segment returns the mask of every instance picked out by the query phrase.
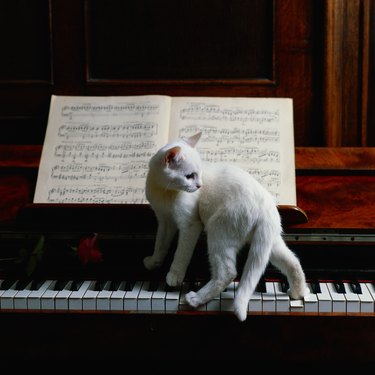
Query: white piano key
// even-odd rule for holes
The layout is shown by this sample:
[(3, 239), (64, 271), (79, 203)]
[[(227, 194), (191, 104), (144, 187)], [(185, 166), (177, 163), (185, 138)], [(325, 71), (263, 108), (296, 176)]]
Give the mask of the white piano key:
[[(283, 291), (282, 292), (282, 287), (281, 282), (273, 282), (274, 286), (276, 301), (276, 311), (281, 312), (286, 312), (290, 310), (291, 306), (291, 301), (288, 295), (288, 294)], [(301, 310), (296, 310), (299, 311)]]
[(64, 287), (62, 290), (58, 291), (55, 297), (55, 310), (60, 311), (65, 311), (69, 310), (69, 298), (72, 292), (71, 288), (73, 283), (73, 281), (69, 281)]
[(166, 284), (164, 281), (159, 283), (157, 288), (153, 293), (151, 298), (151, 302), (152, 312), (157, 313), (161, 313), (161, 312), (165, 313), (166, 307), (165, 301), (166, 299), (166, 292), (167, 294), (166, 288)]
[(304, 297), (304, 311), (307, 312), (319, 312), (319, 305), (317, 296), (314, 292), (313, 294), (313, 289), (310, 283), (307, 283), (307, 285), (311, 293)]
[(58, 280), (53, 280), (49, 286), (47, 288), (41, 297), (41, 310), (50, 311), (56, 310), (55, 309), (55, 299), (59, 291), (54, 289), (56, 285), (57, 281)]
[(276, 300), (274, 286), (272, 282), (265, 282), (266, 292), (262, 292), (262, 311), (265, 312), (275, 312), (276, 310)]
[(125, 289), (126, 285), (126, 281), (122, 281), (119, 286), (118, 289), (113, 291), (110, 297), (110, 310), (113, 311), (123, 311), (124, 309), (124, 302), (125, 296), (127, 292)]
[(69, 310), (74, 311), (79, 311), (83, 309), (83, 297), (92, 282), (91, 280), (85, 280), (80, 286), (78, 290), (74, 291), (72, 291), (68, 299), (69, 306)]
[(174, 313), (178, 311), (179, 306), (180, 292), (180, 288), (172, 288), (174, 289), (167, 288), (165, 304), (165, 309), (166, 313)]
[(143, 281), (136, 281), (133, 286), (132, 290), (128, 291), (125, 295), (124, 300), (124, 310), (127, 311), (132, 311), (136, 312), (137, 310), (137, 302), (138, 296), (142, 286)]
[(148, 281), (143, 282), (143, 283), (138, 296), (137, 301), (137, 311), (140, 312), (151, 313), (152, 309), (152, 297), (153, 291), (150, 291), (150, 282)]
[(91, 281), (88, 286), (86, 290), (82, 296), (82, 310), (91, 311), (95, 311), (97, 308), (96, 301), (97, 303), (97, 297), (99, 293), (99, 291), (95, 289), (96, 281)]
[(304, 301), (301, 299), (297, 299), (295, 300), (291, 299), (290, 302), (290, 311), (293, 312), (304, 312)]
[(350, 313), (351, 312), (353, 313), (360, 312), (360, 301), (359, 296), (358, 294), (353, 292), (349, 283), (343, 283), (345, 288), (345, 292), (344, 296), (346, 300), (346, 311)]
[[(369, 291), (369, 293), (374, 302), (374, 310), (375, 308), (375, 285), (372, 283), (365, 283), (366, 286), (368, 291)], [(371, 311), (374, 312), (375, 310)]]
[(233, 311), (233, 301), (235, 296), (236, 282), (231, 282), (224, 291), (220, 293), (220, 302), (221, 308), (220, 306), (221, 311)]
[(111, 285), (111, 281), (107, 281), (104, 286), (102, 290), (98, 292), (97, 299), (97, 310), (100, 311), (109, 311), (110, 309), (110, 298), (112, 294), (112, 290), (109, 290)]
[(251, 312), (262, 312), (262, 293), (255, 290), (252, 295), (249, 301), (248, 307), (248, 311)]
[(360, 302), (360, 312), (363, 313), (373, 313), (374, 311), (374, 299), (373, 299), (369, 290), (366, 283), (360, 283), (361, 287), (362, 293), (358, 295)]
[(326, 284), (332, 299), (332, 312), (346, 312), (346, 300), (344, 294), (340, 293), (337, 292), (333, 283), (330, 282), (326, 283)]
[(28, 297), (27, 296), (27, 301), (28, 309), (31, 310), (41, 310), (41, 305), (42, 297), (43, 295), (53, 282), (53, 280), (45, 280), (40, 286), (37, 290), (32, 290)]
[(220, 311), (220, 295), (219, 295), (217, 296), (216, 296), (211, 300), (206, 303), (206, 311)]
[(27, 310), (27, 298), (28, 296), (31, 292), (31, 288), (32, 282), (30, 281), (25, 287), (24, 289), (16, 291), (18, 292), (13, 296), (14, 302), (14, 309)]
[(18, 291), (18, 290), (15, 289), (17, 284), (17, 281), (15, 281), (11, 286), (11, 287), (3, 292), (0, 298), (1, 305), (1, 309), (6, 309), (4, 310), (10, 309), (14, 309), (14, 297)]
[(319, 285), (321, 290), (321, 292), (316, 294), (318, 300), (319, 308), (319, 313), (328, 313), (332, 312), (332, 299), (330, 294), (326, 283), (320, 281)]

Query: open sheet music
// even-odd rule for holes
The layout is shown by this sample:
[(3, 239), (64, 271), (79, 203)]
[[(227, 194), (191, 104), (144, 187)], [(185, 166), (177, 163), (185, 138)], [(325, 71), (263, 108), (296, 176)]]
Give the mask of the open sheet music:
[(161, 147), (170, 141), (202, 131), (202, 136), (198, 144), (198, 149), (203, 160), (214, 162), (222, 161), (236, 164), (248, 171), (276, 197), (278, 204), (296, 205), (293, 117), (292, 99), (286, 98), (225, 98), (203, 97), (177, 97), (151, 95), (145, 96), (92, 97), (66, 96), (52, 96), (47, 129), (42, 154), (34, 199), (34, 203), (147, 203), (145, 196), (145, 182), (149, 159)]

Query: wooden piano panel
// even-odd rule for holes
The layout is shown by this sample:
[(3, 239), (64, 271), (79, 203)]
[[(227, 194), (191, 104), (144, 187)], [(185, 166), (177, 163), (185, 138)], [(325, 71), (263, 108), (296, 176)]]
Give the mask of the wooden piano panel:
[(373, 231), (375, 220), (375, 176), (362, 175), (350, 176), (344, 176), (337, 176), (299, 176), (297, 182), (298, 198), (298, 202), (304, 209), (309, 219), (309, 223), (295, 226), (294, 228), (325, 228), (341, 230), (349, 229), (366, 230)]
[(308, 223), (296, 226), (292, 228), (307, 229), (330, 229), (340, 231), (350, 230), (374, 232), (375, 214), (375, 149), (371, 148), (300, 148), (296, 147), (297, 204), (304, 209), (309, 219)]
[(230, 362), (232, 367), (246, 360), (246, 366), (262, 365), (269, 370), (278, 370), (289, 362), (286, 368), (304, 372), (306, 368), (303, 364), (309, 363), (309, 370), (319, 365), (319, 372), (333, 364), (336, 371), (345, 368), (355, 363), (357, 372), (364, 365), (373, 363), (375, 356), (375, 326), (373, 317), (335, 317), (334, 325), (330, 316), (250, 316), (245, 323), (239, 323), (232, 315), (166, 315), (154, 316), (150, 315), (96, 314), (71, 315), (67, 314), (1, 314), (2, 328), (2, 338), (0, 345), (2, 359), (15, 359), (37, 363), (72, 367), (71, 360), (78, 360), (86, 366), (105, 364), (107, 368), (111, 368), (113, 363), (128, 366), (145, 366), (144, 360), (154, 368), (159, 366), (164, 369), (175, 361), (203, 360), (210, 363), (210, 370)]

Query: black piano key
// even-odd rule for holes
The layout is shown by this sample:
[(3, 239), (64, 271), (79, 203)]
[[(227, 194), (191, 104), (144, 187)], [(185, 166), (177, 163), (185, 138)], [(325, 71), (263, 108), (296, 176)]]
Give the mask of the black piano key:
[(311, 287), (313, 295), (314, 294), (321, 293), (320, 283), (316, 280), (314, 280), (310, 282)]
[(33, 280), (31, 284), (30, 290), (39, 290), (42, 285), (45, 281), (46, 280), (40, 280), (36, 279), (38, 280)]
[(362, 294), (362, 290), (361, 286), (359, 282), (350, 282), (349, 284), (351, 289), (353, 293), (360, 294)]
[(165, 291), (168, 292), (175, 291), (177, 291), (181, 288), (178, 286), (169, 286), (167, 283), (165, 286)]
[(344, 294), (346, 293), (344, 284), (342, 283), (344, 282), (337, 281), (333, 283), (334, 285), (335, 290), (336, 288), (337, 293)]
[(0, 290), (7, 290), (11, 288), (16, 281), (17, 280), (11, 279), (7, 279), (3, 281), (0, 288), (2, 289)]
[(121, 283), (121, 281), (117, 280), (112, 280), (110, 284), (109, 290), (112, 291), (116, 291), (118, 290)]
[(15, 290), (24, 290), (26, 287), (30, 282), (31, 281), (27, 279), (23, 279), (18, 281), (15, 287)]
[(102, 291), (104, 288), (107, 282), (106, 280), (98, 280), (95, 282), (94, 289), (96, 291)]
[(158, 289), (159, 283), (159, 282), (154, 280), (150, 282), (149, 286), (148, 291), (156, 291)]
[(283, 293), (287, 293), (289, 289), (289, 284), (287, 280), (281, 280), (281, 290)]
[(125, 289), (123, 290), (128, 291), (132, 291), (134, 287), (135, 283), (134, 281), (126, 281), (125, 285)]
[(57, 280), (55, 284), (54, 289), (55, 291), (59, 291), (63, 290), (68, 283), (70, 281), (66, 280)]
[(256, 286), (256, 291), (259, 293), (266, 293), (266, 286), (265, 281), (266, 280), (262, 279), (258, 282), (257, 288)]
[(72, 283), (71, 287), (71, 291), (78, 291), (82, 285), (83, 284), (83, 280), (74, 280)]

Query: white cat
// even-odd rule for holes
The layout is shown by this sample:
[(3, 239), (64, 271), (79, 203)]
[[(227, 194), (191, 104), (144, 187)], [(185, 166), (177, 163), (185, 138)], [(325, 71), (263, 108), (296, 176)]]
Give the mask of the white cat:
[(237, 254), (244, 245), (250, 244), (247, 258), (234, 298), (234, 312), (240, 321), (246, 320), (248, 303), (269, 261), (283, 272), (287, 277), (290, 287), (288, 292), (291, 298), (300, 300), (307, 292), (305, 276), (299, 261), (283, 240), (280, 216), (273, 196), (260, 185), (250, 174), (235, 166), (220, 163), (202, 164), (199, 154), (195, 147), (201, 135), (199, 133), (187, 139), (180, 139), (161, 148), (150, 160), (146, 186), (146, 196), (156, 215), (158, 222), (158, 228), (153, 255), (144, 259), (144, 266), (150, 270), (160, 266), (163, 262), (176, 232), (179, 231), (177, 248), (169, 271), (166, 277), (167, 285), (177, 286), (183, 281), (197, 241), (203, 229), (207, 232), (208, 253), (211, 270), (211, 280), (196, 292), (191, 291), (184, 297), (191, 306), (196, 307), (207, 302), (215, 297), (227, 287), (237, 276), (236, 263)]

